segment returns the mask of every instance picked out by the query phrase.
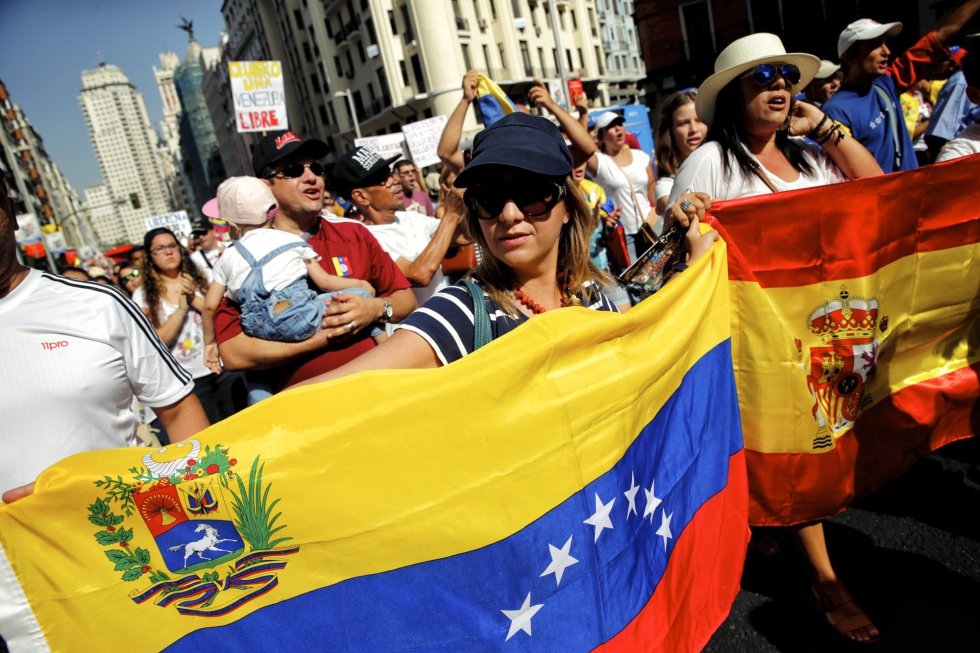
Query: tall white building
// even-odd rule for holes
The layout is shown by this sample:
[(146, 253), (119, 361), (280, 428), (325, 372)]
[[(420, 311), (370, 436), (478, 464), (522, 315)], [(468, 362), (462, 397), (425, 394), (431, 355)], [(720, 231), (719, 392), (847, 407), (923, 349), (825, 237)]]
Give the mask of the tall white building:
[[(88, 208), (92, 215), (93, 226), (102, 245), (107, 247), (125, 242), (141, 243), (147, 217), (168, 213), (172, 208), (165, 175), (157, 150), (158, 138), (150, 122), (142, 95), (130, 82), (121, 69), (113, 65), (102, 63), (96, 69), (83, 71), (81, 76), (83, 86), (79, 99), (103, 177), (102, 191), (86, 192)], [(112, 221), (119, 221), (119, 225), (108, 228)]]

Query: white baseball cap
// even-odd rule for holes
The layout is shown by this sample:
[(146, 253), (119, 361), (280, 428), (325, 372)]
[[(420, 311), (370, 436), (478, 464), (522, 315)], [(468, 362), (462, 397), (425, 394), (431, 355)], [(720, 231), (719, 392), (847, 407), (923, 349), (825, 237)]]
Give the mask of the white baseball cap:
[(847, 25), (840, 35), (838, 43), (838, 56), (841, 57), (855, 42), (875, 39), (883, 35), (894, 36), (900, 33), (903, 27), (902, 22), (895, 22), (882, 24), (872, 19), (862, 18)]
[(611, 111), (605, 111), (596, 118), (595, 122), (597, 129), (605, 129), (613, 126), (613, 123), (617, 121), (622, 125), (625, 121), (624, 115)]
[(270, 188), (263, 180), (253, 177), (240, 176), (227, 179), (218, 186), (217, 195), (221, 218), (236, 225), (262, 225), (275, 215), (275, 211), (278, 207), (277, 201)]

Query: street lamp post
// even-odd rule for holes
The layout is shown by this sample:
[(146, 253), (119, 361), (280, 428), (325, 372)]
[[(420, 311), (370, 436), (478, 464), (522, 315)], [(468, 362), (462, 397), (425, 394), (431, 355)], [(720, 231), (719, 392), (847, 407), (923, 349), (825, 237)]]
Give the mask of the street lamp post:
[(344, 91), (338, 91), (334, 93), (334, 97), (340, 97), (345, 96), (352, 119), (355, 133), (358, 139), (362, 138), (356, 108), (353, 101), (351, 89), (348, 89)]
[(568, 80), (563, 57), (564, 57), (559, 30), (559, 25), (555, 0), (548, 0), (551, 26), (553, 32), (556, 50), (556, 61), (562, 86), (562, 94), (565, 98), (568, 111), (572, 109), (572, 101), (569, 97), (568, 84)]

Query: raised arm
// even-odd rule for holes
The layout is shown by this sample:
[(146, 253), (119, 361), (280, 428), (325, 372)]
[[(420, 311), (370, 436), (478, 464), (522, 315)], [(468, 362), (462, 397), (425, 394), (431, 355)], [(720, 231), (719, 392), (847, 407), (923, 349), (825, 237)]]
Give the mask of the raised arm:
[(427, 245), (413, 261), (400, 256), (395, 262), (411, 283), (416, 286), (427, 286), (431, 281), (433, 276), (439, 268), (449, 248), (455, 244), (460, 234), (462, 215), (454, 211), (444, 211), (435, 232)]
[(462, 171), (464, 164), (463, 152), (459, 147), (467, 111), (472, 103), (476, 99), (477, 89), (477, 71), (471, 70), (465, 74), (462, 83), (463, 96), (449, 118), (441, 136), (436, 152), (444, 164), (457, 174)]
[[(848, 179), (859, 179), (883, 174), (881, 167), (867, 149), (855, 139), (842, 134), (840, 130), (830, 133), (834, 122), (817, 107), (807, 102), (794, 102), (789, 134), (795, 136), (811, 135), (809, 137), (819, 143)], [(818, 130), (818, 134), (812, 134), (813, 130)]]
[(570, 149), (573, 160), (573, 167), (580, 165), (589, 159), (596, 152), (597, 148), (586, 127), (558, 104), (552, 97), (541, 80), (535, 79), (534, 85), (529, 92), (529, 98), (531, 102), (546, 109), (555, 117), (571, 141)]
[(974, 15), (980, 7), (980, 0), (967, 0), (944, 15), (938, 20), (934, 31), (939, 41), (947, 46), (954, 36), (960, 32), (965, 25)]

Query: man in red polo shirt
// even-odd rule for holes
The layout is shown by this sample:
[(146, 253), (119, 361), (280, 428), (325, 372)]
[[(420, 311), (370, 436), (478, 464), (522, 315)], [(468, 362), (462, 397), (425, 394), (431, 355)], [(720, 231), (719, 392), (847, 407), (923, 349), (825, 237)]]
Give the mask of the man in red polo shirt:
[[(248, 370), (249, 378), (272, 387), (276, 391), (343, 365), (375, 346), (367, 327), (376, 322), (400, 321), (418, 306), (409, 283), (390, 257), (363, 225), (354, 220), (321, 216), (324, 189), (323, 166), (317, 161), (327, 154), (327, 146), (319, 140), (303, 140), (291, 132), (266, 135), (256, 146), (252, 158), (254, 175), (267, 181), (280, 207), (272, 227), (299, 235), (322, 257), (320, 263), (328, 273), (366, 280), (374, 286), (377, 297), (369, 298), (342, 294), (335, 296), (325, 312), (321, 331), (306, 341), (295, 343), (276, 342), (249, 337), (242, 332), (237, 304), (223, 300), (215, 316), (215, 329), (220, 355), (227, 370)], [(386, 176), (391, 162), (379, 158), (377, 172)]]

